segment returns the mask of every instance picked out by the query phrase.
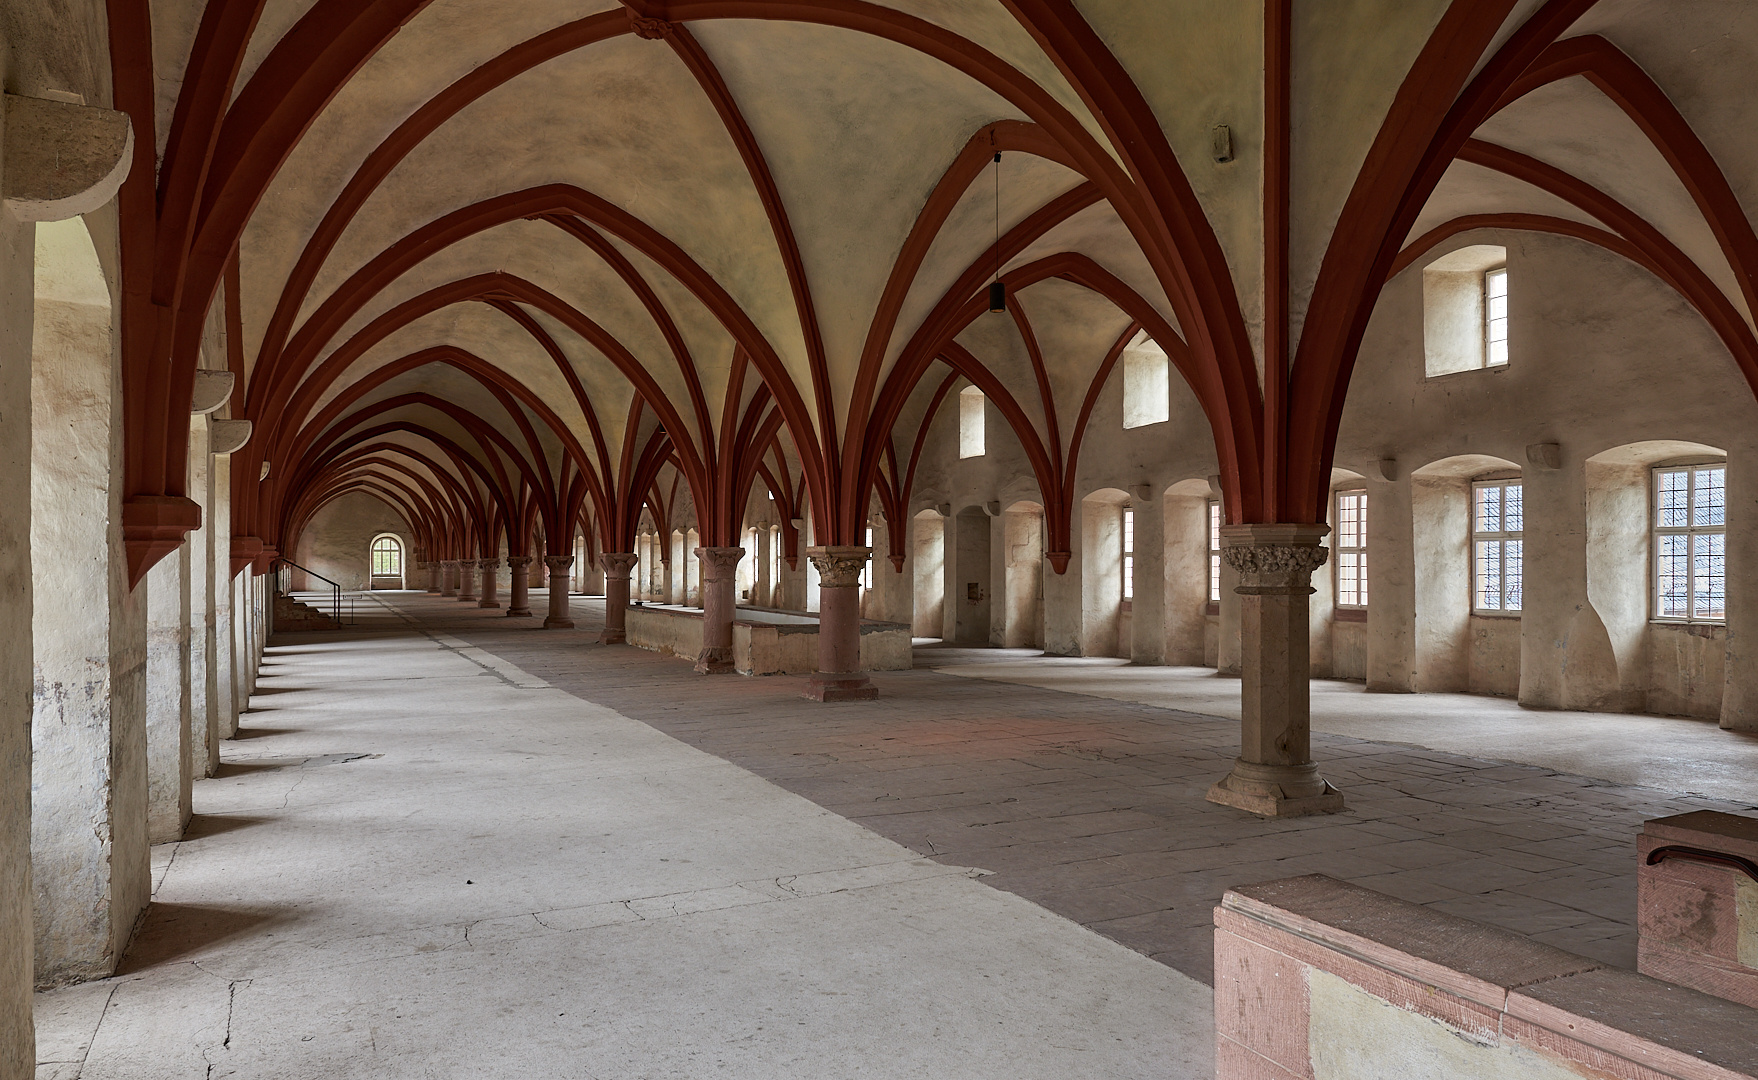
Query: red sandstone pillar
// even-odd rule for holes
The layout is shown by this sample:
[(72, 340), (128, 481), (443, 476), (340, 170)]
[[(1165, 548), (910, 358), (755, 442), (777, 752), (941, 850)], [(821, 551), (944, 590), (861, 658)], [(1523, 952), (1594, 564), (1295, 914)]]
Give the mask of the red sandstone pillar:
[(478, 566), (481, 571), (481, 584), (479, 608), (498, 609), (502, 606), (497, 599), (497, 580), (496, 576), (499, 560), (495, 558), (486, 558), (479, 561)]
[(1242, 678), (1242, 750), (1231, 773), (1211, 787), (1207, 800), (1266, 816), (1287, 817), (1342, 811), (1343, 796), (1320, 776), (1310, 754), (1310, 685), (1309, 603), (1311, 574), (1326, 561), (1328, 552), (1320, 544), (1330, 528), (1317, 524), (1255, 524), (1221, 528), (1222, 558), (1240, 574)]
[(808, 547), (807, 554), (820, 575), (818, 653), (818, 665), (807, 685), (805, 697), (820, 701), (869, 700), (877, 697), (877, 690), (861, 668), (860, 653), (861, 617), (859, 605), (859, 584), (861, 572), (870, 558), (872, 548), (848, 546)]
[(442, 586), (441, 595), (445, 597), (456, 597), (459, 583), (457, 561), (447, 560), (442, 563)]
[(510, 572), (510, 600), (506, 614), (510, 617), (530, 617), (532, 613), (529, 606), (529, 588), (528, 575), (532, 560), (532, 556), (509, 556), (507, 562)]
[(605, 617), (600, 639), (601, 644), (620, 644), (626, 642), (626, 613), (630, 597), (630, 574), (638, 559), (635, 553), (600, 553), (599, 562), (605, 574)]
[(733, 623), (736, 613), (736, 585), (737, 567), (745, 552), (742, 547), (698, 547), (695, 552), (702, 565), (703, 628), (701, 649), (694, 668), (698, 674), (729, 673), (734, 670), (733, 653)]
[(461, 602), (474, 602), (476, 598), (476, 560), (465, 559), (458, 562), (459, 586), (457, 599)]
[(544, 557), (544, 563), (549, 572), (548, 577), (549, 612), (543, 624), (544, 629), (571, 629), (575, 625), (569, 614), (569, 593), (570, 577), (569, 572), (573, 559), (572, 555), (549, 555)]
[(441, 593), (444, 587), (442, 578), (443, 572), (443, 564), (438, 561), (430, 561), (425, 564), (429, 576), (428, 593)]

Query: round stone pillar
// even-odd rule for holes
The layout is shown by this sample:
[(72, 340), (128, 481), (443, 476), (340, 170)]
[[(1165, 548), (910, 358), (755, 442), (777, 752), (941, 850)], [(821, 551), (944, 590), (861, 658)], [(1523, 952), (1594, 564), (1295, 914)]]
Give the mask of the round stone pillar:
[(443, 563), (429, 560), (425, 565), (429, 579), (426, 591), (430, 593), (441, 593), (444, 587), (443, 580)]
[(500, 560), (494, 558), (480, 559), (477, 565), (481, 572), (481, 585), (479, 607), (489, 609), (499, 609), (501, 605), (497, 597), (497, 582), (496, 575)]
[(861, 616), (859, 606), (859, 583), (861, 574), (871, 556), (872, 548), (849, 546), (808, 547), (807, 554), (820, 576), (820, 598), (817, 669), (810, 678), (805, 693), (806, 698), (826, 702), (875, 699), (878, 691), (861, 668), (860, 653)]
[(457, 599), (462, 602), (474, 602), (476, 598), (476, 560), (470, 559), (458, 561), (459, 585)]
[(734, 672), (733, 649), (733, 623), (736, 612), (736, 589), (737, 567), (745, 552), (742, 547), (698, 547), (694, 552), (701, 562), (703, 614), (702, 647), (693, 669), (700, 674)]
[(1239, 574), (1241, 605), (1242, 710), (1241, 753), (1232, 771), (1209, 790), (1207, 800), (1266, 816), (1287, 817), (1342, 811), (1344, 796), (1321, 777), (1310, 753), (1310, 650), (1309, 601), (1312, 573), (1325, 562), (1329, 552), (1319, 544), (1330, 530), (1323, 524), (1258, 524), (1227, 526), (1221, 528), (1222, 559)]
[(510, 555), (506, 561), (510, 571), (510, 600), (506, 614), (510, 617), (528, 617), (532, 615), (529, 604), (529, 587), (528, 578), (532, 557), (520, 555), (516, 556)]
[(442, 586), (441, 595), (445, 597), (456, 597), (459, 585), (458, 563), (454, 560), (447, 560), (442, 562)]
[(626, 614), (630, 598), (630, 574), (639, 559), (635, 553), (600, 553), (599, 562), (605, 576), (605, 618), (600, 640), (601, 644), (620, 644), (626, 642)]
[(571, 629), (575, 625), (569, 614), (569, 601), (570, 569), (574, 557), (570, 555), (546, 555), (543, 560), (548, 572), (548, 588), (549, 610), (543, 625), (544, 629)]

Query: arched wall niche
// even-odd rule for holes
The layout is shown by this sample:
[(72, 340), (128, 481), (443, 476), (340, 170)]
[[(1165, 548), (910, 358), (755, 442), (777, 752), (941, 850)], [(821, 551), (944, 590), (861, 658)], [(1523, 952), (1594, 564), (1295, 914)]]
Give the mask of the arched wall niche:
[(1001, 576), (996, 573), (997, 554), (993, 540), (993, 522), (988, 510), (983, 506), (968, 505), (961, 508), (949, 522), (952, 533), (951, 551), (949, 559), (949, 586), (946, 592), (950, 614), (951, 640), (961, 644), (988, 645), (1000, 628), (992, 601), (995, 583)]
[[(1211, 535), (1210, 507), (1215, 497), (1208, 478), (1188, 478), (1169, 485), (1162, 494), (1164, 541), (1164, 611), (1165, 663), (1176, 666), (1217, 666), (1224, 608), (1237, 608), (1237, 597), (1231, 593), (1234, 572), (1223, 564), (1211, 568)], [(1221, 596), (1211, 601), (1211, 574), (1218, 570)], [(1237, 633), (1236, 616), (1232, 623)]]
[(1002, 519), (1003, 540), (1001, 556), (1003, 564), (1001, 608), (1004, 618), (1001, 643), (1004, 647), (1042, 649), (1043, 643), (1044, 506), (1037, 501), (1019, 500), (1006, 507)]
[(1510, 697), (1519, 693), (1521, 620), (1518, 614), (1473, 614), (1473, 480), (1489, 476), (1518, 477), (1521, 473), (1518, 463), (1491, 455), (1465, 453), (1429, 462), (1411, 471), (1411, 492), (1414, 638), (1412, 689), (1421, 692), (1468, 692)]
[[(1711, 717), (1720, 716), (1726, 673), (1727, 632), (1725, 623), (1682, 624), (1656, 621), (1652, 607), (1655, 582), (1653, 471), (1657, 466), (1688, 463), (1726, 463), (1729, 454), (1722, 448), (1695, 441), (1662, 439), (1634, 442), (1606, 449), (1587, 457), (1582, 466), (1586, 497), (1586, 588), (1590, 607), (1582, 613), (1579, 638), (1571, 637), (1570, 648), (1586, 651), (1591, 684), (1580, 680), (1570, 687), (1571, 695), (1618, 709)], [(1729, 605), (1733, 605), (1739, 568), (1736, 560), (1731, 572)]]
[[(379, 532), (369, 541), (370, 587), (374, 589), (405, 589), (412, 570), (409, 564), (409, 545), (405, 537), (394, 532)], [(394, 559), (380, 559), (382, 541), (390, 541), (393, 546), (384, 549), (387, 553), (394, 552)]]
[(946, 637), (945, 616), (945, 519), (937, 510), (930, 508), (917, 512), (911, 523), (911, 541), (914, 608), (912, 615), (912, 636), (928, 638), (942, 638)]
[(1122, 569), (1123, 513), (1130, 500), (1129, 493), (1117, 488), (1100, 488), (1085, 495), (1081, 501), (1081, 532), (1082, 542), (1081, 577), (1082, 593), (1080, 646), (1082, 655), (1128, 658), (1131, 654), (1131, 627), (1123, 606)]

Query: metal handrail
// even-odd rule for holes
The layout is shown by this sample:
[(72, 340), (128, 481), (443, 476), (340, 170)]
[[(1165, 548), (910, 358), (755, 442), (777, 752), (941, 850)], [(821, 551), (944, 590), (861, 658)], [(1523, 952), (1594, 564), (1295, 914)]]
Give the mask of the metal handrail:
[(284, 595), (290, 593), (290, 580), (283, 580), (281, 574), (289, 568), (298, 570), (331, 586), (332, 598), (332, 616), (337, 627), (342, 627), (341, 608), (342, 588), (340, 584), (284, 557), (277, 557), (271, 565), (271, 570), (276, 576), (276, 590)]

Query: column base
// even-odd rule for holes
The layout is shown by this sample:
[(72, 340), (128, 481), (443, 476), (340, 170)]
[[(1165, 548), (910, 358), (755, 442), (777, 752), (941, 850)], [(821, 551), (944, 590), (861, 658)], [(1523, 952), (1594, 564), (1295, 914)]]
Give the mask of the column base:
[(575, 627), (574, 620), (566, 618), (546, 617), (543, 624), (543, 629), (571, 629)]
[(802, 695), (808, 699), (823, 702), (874, 700), (879, 696), (877, 688), (864, 673), (827, 673), (813, 672)]
[(532, 617), (531, 609), (527, 608), (509, 608), (506, 612), (506, 616), (511, 617)]
[(626, 630), (606, 628), (601, 631), (599, 643), (605, 645), (626, 644)]
[(502, 605), (497, 601), (478, 601), (479, 608), (499, 610)]
[(1212, 786), (1207, 795), (1207, 801), (1240, 809), (1266, 817), (1293, 817), (1342, 812), (1345, 808), (1343, 794), (1318, 775), (1316, 762), (1303, 765), (1269, 765), (1253, 763), (1239, 759), (1230, 773)]
[(714, 674), (731, 673), (735, 671), (732, 647), (727, 646), (709, 646), (702, 649), (698, 656), (694, 666), (694, 671), (699, 674)]

